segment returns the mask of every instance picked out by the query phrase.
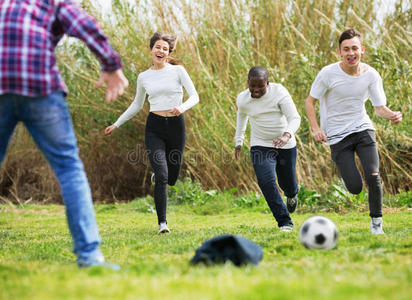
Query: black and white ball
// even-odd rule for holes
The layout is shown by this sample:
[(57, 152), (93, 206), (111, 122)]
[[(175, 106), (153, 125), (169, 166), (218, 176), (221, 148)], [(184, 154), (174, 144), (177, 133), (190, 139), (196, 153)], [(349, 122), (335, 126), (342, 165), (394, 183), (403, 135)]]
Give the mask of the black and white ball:
[(336, 245), (338, 238), (338, 232), (336, 227), (334, 223), (329, 219), (325, 217), (319, 216), (314, 216), (307, 219), (303, 224), (300, 230), (299, 236), (301, 242), (306, 248), (315, 249), (333, 249)]

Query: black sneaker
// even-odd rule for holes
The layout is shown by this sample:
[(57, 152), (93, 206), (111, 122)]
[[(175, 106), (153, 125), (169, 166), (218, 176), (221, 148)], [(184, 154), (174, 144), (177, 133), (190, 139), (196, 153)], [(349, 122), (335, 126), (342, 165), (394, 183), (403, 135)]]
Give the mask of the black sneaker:
[(298, 202), (298, 198), (296, 194), (295, 196), (291, 198), (287, 197), (287, 208), (289, 213), (293, 213), (296, 209)]

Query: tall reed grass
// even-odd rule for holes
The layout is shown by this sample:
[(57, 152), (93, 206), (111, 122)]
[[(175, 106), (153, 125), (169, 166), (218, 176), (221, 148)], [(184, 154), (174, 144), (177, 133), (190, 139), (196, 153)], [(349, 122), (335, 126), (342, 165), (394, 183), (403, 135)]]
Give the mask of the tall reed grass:
[[(336, 171), (331, 161), (329, 149), (314, 142), (305, 117), (304, 104), (314, 78), (323, 66), (340, 60), (336, 52), (340, 33), (346, 28), (353, 27), (363, 33), (367, 51), (363, 61), (376, 68), (383, 78), (389, 108), (403, 111), (404, 121), (399, 127), (391, 126), (388, 121), (373, 116), (377, 130), (381, 163), (381, 171), (385, 191), (393, 193), (410, 189), (412, 179), (411, 98), (411, 69), (412, 37), (411, 7), (409, 1), (397, 1), (394, 12), (381, 20), (375, 19), (380, 1), (361, 1), (253, 0), (219, 0), (199, 1), (173, 0), (168, 1), (152, 0), (130, 2), (113, 0), (113, 12), (105, 14), (86, 0), (81, 5), (97, 18), (122, 58), (124, 65), (124, 72), (132, 85), (115, 104), (105, 105), (103, 90), (97, 90), (93, 87), (101, 67), (93, 56), (81, 43), (66, 41), (59, 46), (60, 67), (71, 92), (68, 98), (83, 157), (93, 188), (98, 200), (124, 199), (148, 193), (150, 168), (144, 155), (144, 127), (148, 105), (137, 115), (108, 138), (102, 136), (104, 128), (114, 122), (134, 98), (137, 75), (151, 66), (148, 48), (149, 37), (156, 31), (175, 32), (180, 36), (175, 55), (180, 59), (192, 78), (200, 96), (200, 103), (185, 114), (188, 135), (182, 176), (189, 176), (201, 182), (205, 188), (229, 189), (235, 187), (247, 192), (258, 190), (248, 154), (248, 141), (244, 147), (241, 160), (235, 163), (233, 141), (236, 119), (236, 95), (247, 87), (247, 72), (252, 65), (262, 65), (268, 68), (271, 81), (282, 83), (290, 92), (302, 117), (302, 123), (298, 133), (298, 180), (307, 187), (324, 191), (336, 178)], [(11, 160), (20, 155), (21, 147), (18, 143), (13, 147)], [(368, 112), (373, 115), (373, 108), (368, 104)]]

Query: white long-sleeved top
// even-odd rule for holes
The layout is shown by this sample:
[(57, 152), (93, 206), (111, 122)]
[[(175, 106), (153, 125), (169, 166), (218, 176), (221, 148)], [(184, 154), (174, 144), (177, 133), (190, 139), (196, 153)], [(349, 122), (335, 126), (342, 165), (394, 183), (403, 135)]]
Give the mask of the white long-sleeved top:
[(251, 135), (250, 142), (251, 146), (256, 146), (273, 147), (273, 139), (282, 136), (284, 132), (290, 133), (292, 138), (281, 148), (285, 149), (289, 149), (296, 146), (296, 142), (295, 133), (299, 127), (301, 119), (298, 113), (295, 105), (288, 91), (280, 84), (274, 83), (270, 83), (266, 92), (261, 98), (252, 98), (248, 89), (240, 93), (237, 98), (237, 104), (238, 108), (235, 141), (235, 146), (243, 145), (244, 134), (249, 119), (251, 126)]
[[(139, 74), (137, 81), (137, 89), (135, 98), (128, 108), (118, 119), (114, 124), (115, 126), (119, 127), (142, 109), (147, 93), (150, 106), (150, 111), (156, 111), (169, 110), (178, 107), (185, 111), (196, 105), (199, 101), (199, 97), (191, 79), (183, 66), (167, 64), (164, 68), (157, 70), (151, 68)], [(184, 87), (189, 97), (183, 104), (183, 91), (182, 86)]]

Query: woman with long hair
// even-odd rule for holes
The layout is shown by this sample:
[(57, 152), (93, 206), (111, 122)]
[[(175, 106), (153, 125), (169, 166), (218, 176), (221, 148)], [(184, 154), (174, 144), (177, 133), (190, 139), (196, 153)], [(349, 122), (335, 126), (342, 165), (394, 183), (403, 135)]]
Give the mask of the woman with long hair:
[[(169, 233), (166, 217), (167, 197), (166, 184), (174, 185), (180, 172), (185, 142), (185, 125), (183, 113), (199, 102), (199, 97), (191, 79), (183, 66), (176, 64), (171, 56), (176, 44), (176, 36), (158, 32), (150, 38), (150, 51), (153, 64), (149, 69), (139, 74), (137, 81), (137, 90), (135, 98), (129, 107), (118, 119), (114, 124), (105, 129), (106, 137), (142, 109), (147, 93), (150, 106), (150, 112), (147, 118), (145, 132), (145, 140), (146, 150), (153, 170), (152, 181), (154, 181), (154, 197), (159, 227), (158, 233)], [(183, 88), (184, 86), (189, 98), (183, 103)]]

